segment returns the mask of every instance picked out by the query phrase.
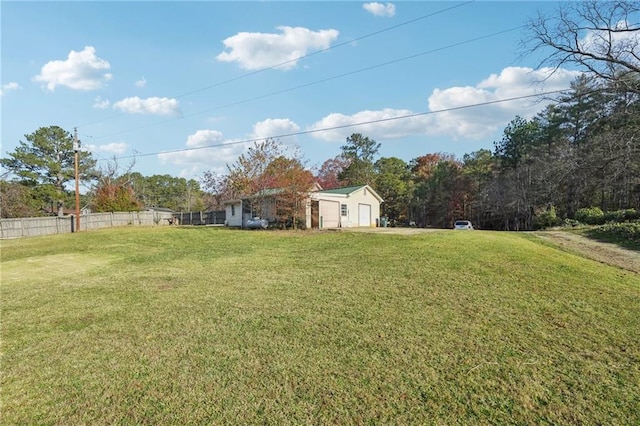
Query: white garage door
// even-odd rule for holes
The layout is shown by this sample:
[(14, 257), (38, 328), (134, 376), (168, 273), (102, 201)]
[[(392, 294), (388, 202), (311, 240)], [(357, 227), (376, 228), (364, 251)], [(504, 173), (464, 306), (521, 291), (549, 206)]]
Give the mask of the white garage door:
[(371, 226), (371, 205), (362, 204), (358, 204), (358, 218), (359, 218), (358, 222), (359, 226)]
[(328, 201), (324, 200), (320, 200), (319, 205), (320, 227), (323, 228), (335, 228), (339, 227), (340, 213), (339, 202)]

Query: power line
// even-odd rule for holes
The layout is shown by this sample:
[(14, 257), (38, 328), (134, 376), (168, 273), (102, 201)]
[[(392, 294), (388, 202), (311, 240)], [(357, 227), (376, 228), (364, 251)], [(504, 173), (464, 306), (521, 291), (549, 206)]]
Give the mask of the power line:
[(118, 135), (129, 132), (172, 122), (195, 116), (216, 110), (222, 109), (285, 93), (319, 84), (360, 73), (383, 67), (441, 51), (493, 37), (521, 29), (524, 26), (518, 26), (512, 28), (473, 38), (437, 48), (421, 52), (411, 55), (351, 71), (289, 88), (238, 101), (174, 118), (147, 124), (102, 136), (101, 138)]
[(164, 154), (169, 154), (221, 147), (226, 147), (236, 145), (249, 143), (267, 139), (278, 139), (290, 137), (323, 132), (380, 123), (393, 121), (417, 117), (478, 107), (544, 96), (565, 92), (571, 89), (554, 90), (530, 95), (525, 95), (497, 100), (448, 108), (432, 111), (421, 112), (400, 116), (386, 118), (323, 128), (289, 133), (260, 138), (255, 138), (225, 143), (214, 144), (205, 146), (179, 149), (174, 150), (118, 157), (117, 159), (122, 159), (142, 157)]
[[(290, 59), (286, 61), (250, 72), (245, 73), (227, 80), (222, 81), (169, 98), (165, 98), (149, 106), (159, 105), (166, 102), (171, 99), (178, 99), (237, 81), (269, 70), (275, 69), (294, 62), (335, 49), (393, 30), (455, 9), (475, 2), (477, 0), (470, 0), (419, 17), (388, 27), (336, 44), (332, 46)], [(108, 117), (104, 118), (76, 127), (81, 128), (100, 123), (122, 116), (125, 112), (121, 112)]]

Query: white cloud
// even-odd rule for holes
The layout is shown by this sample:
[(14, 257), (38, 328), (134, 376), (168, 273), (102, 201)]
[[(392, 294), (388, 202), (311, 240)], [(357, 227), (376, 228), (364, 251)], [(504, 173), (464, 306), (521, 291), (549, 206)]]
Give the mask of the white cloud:
[[(408, 110), (385, 109), (377, 111), (361, 111), (351, 115), (332, 113), (310, 126), (309, 130), (335, 129), (314, 133), (315, 138), (331, 141), (343, 141), (354, 132), (359, 132), (377, 139), (394, 139), (416, 135), (437, 136), (444, 136), (456, 139), (481, 139), (490, 136), (502, 128), (517, 115), (530, 119), (551, 101), (535, 97), (504, 102), (497, 102), (506, 99), (534, 95), (543, 92), (566, 89), (580, 73), (561, 69), (552, 74), (551, 69), (534, 70), (530, 68), (508, 67), (499, 74), (493, 74), (473, 86), (459, 86), (442, 89), (434, 89), (428, 99), (428, 114), (414, 115), (421, 113)], [(469, 106), (487, 103), (487, 105), (465, 108)], [(367, 123), (357, 126), (351, 126), (359, 123)]]
[(136, 81), (135, 84), (135, 86), (141, 88), (145, 86), (146, 86), (147, 81), (146, 80), (144, 77), (143, 75), (141, 79)]
[(368, 12), (376, 16), (391, 17), (395, 16), (395, 5), (391, 3), (387, 3), (385, 4), (376, 2), (367, 3), (363, 4), (363, 8)]
[[(611, 53), (610, 48), (613, 52), (613, 56), (617, 56), (625, 60), (639, 64), (638, 56), (640, 56), (640, 34), (636, 31), (624, 31), (612, 32), (604, 30), (591, 30), (586, 32), (584, 37), (577, 43), (583, 51), (593, 52), (601, 56), (606, 56)], [(625, 30), (634, 27), (624, 20), (617, 22), (614, 28), (620, 30)]]
[(275, 66), (281, 64), (278, 68), (285, 70), (294, 68), (297, 63), (297, 59), (311, 52), (328, 48), (333, 41), (337, 39), (339, 32), (333, 29), (314, 31), (301, 27), (278, 26), (279, 33), (255, 33), (241, 32), (222, 41), (227, 50), (219, 54), (216, 58), (223, 62), (237, 62), (242, 69), (253, 70)]
[(500, 74), (493, 74), (478, 84), (477, 87), (483, 89), (493, 89), (497, 98), (505, 98), (523, 96), (549, 91), (566, 89), (573, 80), (582, 73), (578, 71), (571, 71), (560, 68), (556, 71), (551, 68), (543, 68), (539, 70), (523, 67), (509, 67), (502, 70)]
[(18, 90), (22, 88), (17, 82), (8, 82), (10, 83), (3, 84), (0, 89), (0, 96), (3, 96), (9, 92), (12, 91)]
[(112, 143), (101, 145), (88, 144), (84, 147), (93, 153), (117, 154), (121, 154), (125, 153), (128, 147), (127, 143), (121, 142)]
[(186, 143), (186, 146), (190, 148), (197, 148), (209, 146), (213, 144), (220, 144), (223, 140), (223, 134), (216, 130), (199, 130), (193, 134), (188, 136)]
[(300, 127), (289, 119), (267, 119), (253, 125), (253, 131), (246, 140), (226, 139), (221, 131), (209, 129), (199, 130), (187, 137), (184, 150), (175, 152), (165, 152), (157, 155), (162, 164), (169, 163), (183, 168), (181, 175), (192, 176), (200, 174), (206, 170), (212, 170), (222, 174), (227, 172), (226, 165), (235, 162), (241, 154), (245, 153), (248, 148), (253, 146), (254, 140), (263, 139), (269, 137), (298, 132)]
[(99, 109), (105, 109), (109, 107), (111, 102), (107, 99), (103, 99), (99, 96), (94, 99), (94, 102), (93, 107)]
[[(480, 82), (476, 86), (456, 87), (433, 91), (428, 101), (430, 111), (444, 111), (433, 115), (431, 134), (446, 135), (454, 138), (479, 139), (484, 138), (501, 129), (517, 115), (529, 119), (542, 110), (549, 100), (542, 100), (534, 95), (546, 92), (567, 89), (580, 72), (559, 69), (554, 73), (549, 69), (534, 70), (530, 68), (516, 67), (509, 67), (502, 70), (500, 74), (493, 74)], [(533, 97), (505, 102), (496, 102), (502, 100), (521, 97), (532, 96)], [(469, 108), (460, 108), (481, 103), (490, 103), (492, 104)]]
[(216, 130), (205, 129), (199, 130), (188, 136), (185, 142), (186, 150), (175, 152), (166, 152), (158, 154), (158, 158), (162, 164), (170, 164), (183, 167), (181, 175), (190, 176), (198, 175), (206, 170), (212, 170), (221, 173), (226, 172), (226, 164), (234, 162), (251, 144), (250, 142), (240, 142), (236, 140), (229, 139), (225, 139), (223, 134)]
[(86, 46), (83, 51), (77, 52), (72, 50), (69, 54), (67, 60), (58, 60), (50, 61), (42, 67), (40, 74), (33, 78), (34, 81), (39, 82), (46, 83), (46, 88), (50, 91), (54, 91), (58, 85), (67, 87), (76, 90), (90, 91), (103, 87), (104, 83), (112, 78), (112, 74), (105, 72), (110, 69), (110, 65), (107, 61), (97, 57), (95, 53), (95, 48), (91, 46)]
[(256, 139), (262, 139), (276, 136), (289, 134), (298, 132), (300, 128), (296, 123), (288, 119), (266, 119), (266, 120), (259, 122), (254, 125), (252, 137)]
[[(415, 113), (409, 110), (384, 109), (377, 111), (364, 110), (351, 115), (347, 115), (339, 113), (332, 113), (310, 126), (309, 130), (332, 129), (332, 130), (317, 132), (312, 134), (317, 138), (329, 141), (343, 141), (354, 132), (365, 134), (374, 138), (398, 138), (427, 132), (427, 121), (423, 115), (410, 118), (394, 119), (398, 117), (404, 117)], [(367, 123), (355, 126), (361, 123)]]
[(146, 99), (142, 99), (138, 97), (129, 97), (117, 102), (113, 104), (113, 109), (118, 109), (124, 112), (135, 114), (171, 115), (180, 115), (179, 103), (176, 99), (155, 97), (151, 97)]

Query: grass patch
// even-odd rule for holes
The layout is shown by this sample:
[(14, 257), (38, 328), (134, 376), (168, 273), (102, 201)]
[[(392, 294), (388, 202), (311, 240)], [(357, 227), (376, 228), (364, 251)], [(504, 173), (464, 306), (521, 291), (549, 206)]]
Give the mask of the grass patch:
[(601, 241), (616, 244), (622, 247), (640, 252), (640, 221), (633, 221), (635, 222), (609, 223), (593, 227), (583, 231), (583, 234), (588, 237)]
[(213, 228), (127, 228), (2, 242), (2, 416), (4, 424), (193, 424), (277, 424), (372, 423), (393, 424), (506, 423), (639, 424), (640, 340), (640, 279), (638, 275), (575, 256), (514, 233), (468, 232), (437, 232), (412, 236), (315, 232), (252, 232)]

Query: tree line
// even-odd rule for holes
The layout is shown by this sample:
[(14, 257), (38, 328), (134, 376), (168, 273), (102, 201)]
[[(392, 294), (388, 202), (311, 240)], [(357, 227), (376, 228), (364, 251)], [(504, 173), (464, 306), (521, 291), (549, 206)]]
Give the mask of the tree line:
[[(531, 119), (516, 116), (505, 128), (501, 139), (494, 142), (493, 150), (482, 149), (457, 158), (449, 153), (428, 153), (406, 162), (398, 158), (377, 156), (381, 144), (357, 132), (347, 138), (338, 156), (327, 160), (316, 170), (309, 170), (299, 152), (287, 152), (282, 144), (273, 139), (257, 142), (228, 167), (225, 173), (205, 172), (199, 181), (163, 175), (144, 176), (131, 170), (119, 171), (115, 162), (99, 170), (88, 152), (81, 156), (81, 178), (93, 181), (93, 187), (83, 198), (95, 211), (126, 211), (155, 206), (185, 211), (221, 210), (226, 200), (247, 197), (257, 206), (268, 196), (277, 200), (279, 222), (294, 226), (304, 213), (306, 195), (315, 182), (325, 189), (368, 184), (385, 200), (381, 207), (390, 224), (446, 228), (458, 219), (468, 219), (482, 229), (527, 230), (556, 224), (560, 219), (574, 219), (580, 209), (594, 207), (607, 211), (640, 208), (640, 95), (603, 85), (584, 75), (574, 81), (570, 90)], [(73, 199), (64, 184), (72, 179), (71, 135), (56, 126), (36, 130), (7, 158), (0, 161), (15, 173), (14, 181), (2, 181), (2, 217), (34, 215), (53, 202), (71, 207)]]
[[(185, 211), (221, 210), (226, 200), (247, 197), (254, 206), (262, 205), (267, 196), (276, 199), (278, 221), (287, 226), (295, 226), (303, 212), (306, 194), (316, 182), (324, 189), (369, 184), (383, 197), (382, 212), (391, 224), (446, 228), (458, 219), (468, 219), (482, 229), (527, 230), (556, 224), (561, 220), (573, 220), (581, 209), (596, 207), (603, 211), (640, 209), (640, 28), (633, 18), (640, 10), (637, 1), (585, 2), (561, 4), (558, 14), (547, 17), (540, 15), (529, 22), (523, 45), (531, 52), (550, 49), (542, 64), (558, 68), (567, 64), (576, 65), (585, 71), (562, 96), (530, 119), (515, 116), (491, 149), (482, 149), (457, 158), (448, 152), (427, 153), (407, 162), (396, 157), (378, 158), (379, 142), (357, 132), (347, 138), (338, 157), (326, 160), (316, 171), (309, 168), (299, 152), (288, 152), (279, 141), (271, 139), (257, 142), (228, 167), (225, 173), (205, 172), (198, 181), (164, 175), (143, 176), (132, 171), (134, 164), (121, 171), (116, 159), (99, 169), (89, 152), (80, 151), (79, 170), (82, 181), (92, 183), (82, 202), (96, 211), (126, 211), (155, 206)], [(0, 208), (2, 217), (32, 216), (57, 210), (60, 215), (74, 200), (66, 185), (73, 179), (73, 139), (69, 131), (51, 125), (24, 136), (25, 140), (0, 163), (8, 171), (0, 182), (1, 190)]]

